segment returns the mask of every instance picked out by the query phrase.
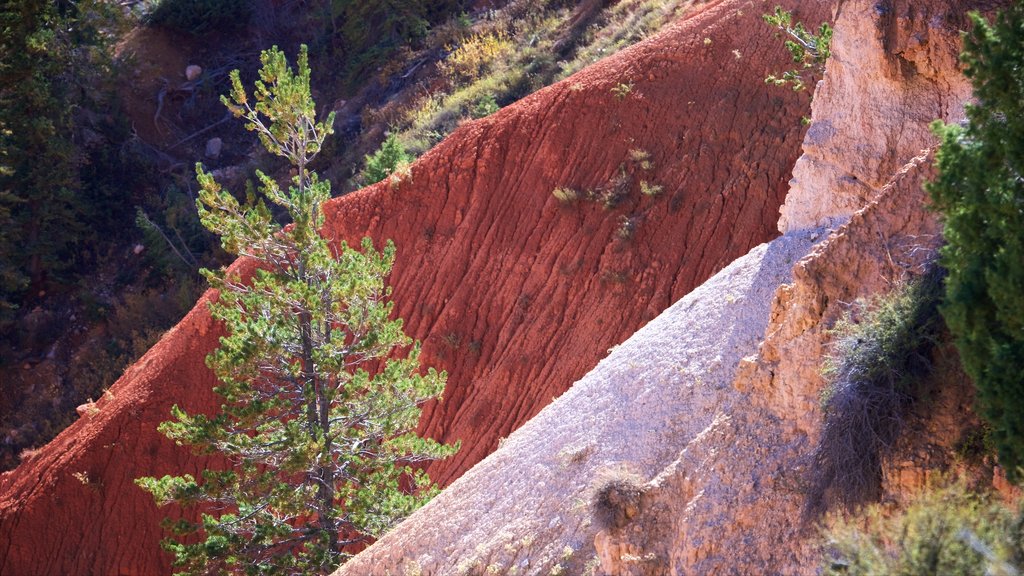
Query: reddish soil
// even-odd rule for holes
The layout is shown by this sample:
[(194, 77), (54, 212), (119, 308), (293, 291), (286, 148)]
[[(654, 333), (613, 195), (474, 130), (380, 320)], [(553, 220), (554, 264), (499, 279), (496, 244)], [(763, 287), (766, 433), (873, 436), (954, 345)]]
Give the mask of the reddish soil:
[[(424, 342), (424, 361), (450, 372), (444, 403), (426, 407), (421, 429), (438, 439), (464, 441), (460, 454), (428, 469), (437, 481), (447, 484), (495, 448), (498, 442), (586, 373), (608, 350), (733, 259), (776, 234), (778, 211), (801, 140), (800, 116), (807, 112), (807, 96), (766, 86), (763, 77), (787, 64), (779, 42), (759, 19), (767, 4), (725, 0), (711, 3), (664, 34), (603, 61), (488, 118), (465, 125), (414, 165), (410, 181), (393, 188), (384, 183), (330, 203), (327, 234), (353, 243), (366, 233), (379, 242), (393, 238), (399, 251), (392, 277), (397, 314), (406, 319), (406, 331)], [(154, 429), (175, 402), (192, 411), (208, 410), (217, 402), (210, 389), (214, 382), (202, 359), (216, 344), (218, 333), (205, 307), (208, 295), (80, 419), (17, 469), (0, 476), (0, 574), (153, 574), (169, 572), (169, 557), (159, 549), (161, 510), (132, 481), (137, 476), (188, 472), (196, 475), (205, 462), (166, 440)], [(565, 205), (551, 195), (556, 187), (624, 192), (620, 203), (610, 210), (586, 198)], [(652, 198), (640, 193), (640, 180), (663, 188)], [(819, 22), (822, 14), (799, 14), (804, 21)], [(647, 152), (652, 165), (645, 170), (638, 151)]]

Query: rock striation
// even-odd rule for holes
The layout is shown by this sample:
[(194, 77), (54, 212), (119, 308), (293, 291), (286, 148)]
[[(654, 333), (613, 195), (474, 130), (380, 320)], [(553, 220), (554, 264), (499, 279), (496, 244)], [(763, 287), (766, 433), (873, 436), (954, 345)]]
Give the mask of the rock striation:
[[(764, 86), (765, 71), (784, 67), (787, 59), (758, 15), (765, 10), (757, 1), (723, 0), (701, 5), (669, 30), (480, 121), (468, 123), (414, 165), (409, 176), (341, 198), (328, 205), (326, 235), (353, 244), (363, 235), (396, 241), (398, 255), (391, 279), (396, 310), (410, 334), (424, 342), (424, 361), (450, 371), (444, 402), (425, 407), (422, 431), (444, 441), (463, 440), (459, 456), (428, 468), (433, 478), (448, 485), (588, 371), (613, 347), (733, 260), (775, 235), (776, 214), (801, 137), (800, 116), (807, 98)], [(0, 574), (156, 574), (169, 572), (169, 557), (159, 549), (161, 517), (181, 511), (160, 509), (131, 481), (138, 476), (197, 472), (211, 463), (167, 441), (154, 430), (176, 403), (191, 411), (211, 410), (217, 403), (203, 359), (216, 345), (219, 332), (205, 308), (211, 292), (73, 425), (13, 471), (0, 476)], [(579, 192), (576, 201), (560, 202), (551, 193), (562, 186)], [(822, 20), (821, 7), (800, 8), (806, 20)], [(661, 187), (660, 195), (641, 194), (642, 183)]]

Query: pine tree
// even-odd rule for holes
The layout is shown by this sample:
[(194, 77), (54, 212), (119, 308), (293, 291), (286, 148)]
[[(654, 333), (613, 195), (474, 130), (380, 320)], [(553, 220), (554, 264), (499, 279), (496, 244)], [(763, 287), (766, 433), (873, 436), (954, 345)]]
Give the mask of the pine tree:
[(0, 5), (0, 219), (0, 299), (0, 310), (17, 308), (30, 284), (37, 291), (47, 287), (48, 276), (62, 271), (73, 258), (69, 250), (81, 228), (72, 191), (78, 184), (72, 132), (71, 104), (78, 104), (79, 98), (68, 90), (68, 66), (73, 45), (66, 33), (71, 27), (70, 19), (61, 15), (55, 3), (38, 0), (21, 0)]
[(363, 172), (363, 178), (366, 185), (374, 184), (387, 178), (397, 171), (402, 165), (410, 162), (412, 158), (406, 151), (395, 133), (388, 135), (378, 150), (371, 155), (365, 156), (365, 168)]
[(1022, 479), (1021, 468), (1024, 464), (1024, 254), (1024, 64), (1024, 4), (1017, 2), (1006, 8), (992, 24), (973, 13), (974, 28), (966, 37), (962, 58), (967, 76), (971, 79), (977, 104), (967, 106), (967, 122), (964, 126), (936, 124), (934, 128), (943, 140), (937, 159), (940, 175), (929, 188), (937, 208), (943, 213), (946, 245), (942, 252), (942, 261), (949, 271), (943, 315), (954, 337), (965, 368), (976, 384), (978, 411), (990, 424), (999, 459), (1012, 478)]
[(288, 159), (296, 173), (286, 192), (268, 175), (257, 171), (262, 195), (288, 212), (293, 226), (276, 225), (268, 206), (251, 193), (244, 204), (222, 189), (200, 165), (197, 169), (201, 190), (198, 205), (202, 224), (219, 235), (226, 251), (256, 260), (260, 266), (247, 283), (235, 276), (205, 272), (212, 285), (220, 290), (219, 301), (211, 306), (213, 316), (226, 324), (228, 334), (206, 361), (221, 382), (214, 390), (225, 400), (219, 413), (210, 416), (187, 413), (175, 405), (173, 418), (158, 427), (167, 437), (205, 453), (223, 455), (234, 467), (203, 472), (201, 481), (189, 475), (136, 480), (161, 503), (199, 504), (203, 513), (200, 522), (179, 521), (168, 524), (183, 541), (168, 539), (163, 545), (176, 555), (175, 565), (186, 572), (327, 573), (346, 558), (345, 546), (379, 535), (428, 499), (436, 489), (415, 463), (447, 456), (457, 449), (415, 435), (421, 404), (442, 394), (446, 374), (419, 370), (419, 346), (402, 333), (402, 320), (392, 320), (386, 282), (396, 250), (390, 241), (379, 253), (365, 237), (360, 251), (341, 244), (336, 247), (319, 232), (324, 220), (321, 205), (330, 197), (329, 186), (307, 167), (330, 133), (334, 114), (317, 123), (310, 91), (307, 49), (300, 50), (296, 74), (276, 47), (262, 54), (262, 69), (251, 101), (234, 71), (230, 99), (222, 99), (272, 153)]
[[(132, 170), (126, 170), (120, 146), (127, 137), (127, 124), (117, 126), (113, 80), (117, 68), (112, 47), (125, 22), (120, 5), (100, 0), (54, 1), (46, 0), (13, 0), (0, 3), (0, 326), (13, 316), (11, 312), (42, 293), (73, 284), (76, 267), (85, 263), (87, 253), (97, 254), (109, 246), (110, 238), (122, 230), (132, 205), (125, 198), (130, 195)], [(88, 144), (94, 138), (102, 143)]]

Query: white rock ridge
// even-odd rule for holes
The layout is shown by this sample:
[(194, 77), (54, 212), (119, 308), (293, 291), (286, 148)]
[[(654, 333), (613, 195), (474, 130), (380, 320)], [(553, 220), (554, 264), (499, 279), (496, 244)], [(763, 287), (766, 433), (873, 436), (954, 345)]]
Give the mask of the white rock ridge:
[[(374, 545), (340, 568), (337, 575), (402, 574), (546, 574), (551, 573), (580, 574), (598, 569), (593, 540), (602, 528), (591, 508), (595, 493), (612, 479), (631, 477), (643, 484), (680, 458), (690, 443), (699, 443), (735, 419), (744, 420), (750, 403), (747, 395), (731, 386), (739, 359), (754, 353), (765, 330), (770, 303), (778, 286), (787, 281), (793, 264), (811, 249), (813, 232), (785, 236), (754, 249), (668, 309), (608, 355), (597, 367), (515, 433), (498, 449)], [(699, 494), (714, 495), (716, 508), (729, 507), (728, 493), (743, 482), (723, 483), (712, 473), (690, 485), (696, 515), (687, 529), (689, 539), (713, 541), (719, 529), (717, 516), (703, 516)], [(745, 550), (719, 550), (719, 555), (702, 565), (727, 570), (738, 563)], [(743, 515), (737, 509), (725, 515)]]

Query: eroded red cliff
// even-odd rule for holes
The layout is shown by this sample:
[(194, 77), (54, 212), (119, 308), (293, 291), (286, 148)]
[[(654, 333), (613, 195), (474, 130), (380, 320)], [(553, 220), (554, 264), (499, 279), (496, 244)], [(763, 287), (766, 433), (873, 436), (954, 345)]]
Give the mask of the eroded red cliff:
[[(405, 319), (407, 332), (424, 342), (425, 362), (450, 371), (444, 402), (426, 408), (421, 429), (438, 439), (464, 441), (459, 455), (430, 467), (431, 476), (445, 485), (494, 449), (499, 441), (569, 387), (614, 346), (725, 265), (773, 235), (791, 164), (798, 155), (807, 97), (765, 86), (763, 76), (786, 65), (786, 56), (759, 15), (767, 9), (759, 2), (725, 0), (704, 5), (666, 32), (489, 117), (464, 126), (414, 165), (410, 179), (395, 187), (385, 183), (331, 202), (326, 229), (329, 236), (354, 242), (363, 235), (396, 241), (398, 255), (392, 276), (397, 314)], [(206, 310), (206, 298), (70, 428), (13, 472), (0, 476), (0, 574), (151, 574), (168, 572), (169, 557), (159, 550), (161, 510), (132, 482), (137, 476), (199, 471), (205, 463), (165, 440), (155, 429), (175, 402), (193, 411), (211, 409), (213, 378), (202, 362), (219, 335)], [(579, 200), (564, 204), (551, 194), (559, 186), (579, 191)], [(800, 6), (799, 18), (814, 22), (824, 19), (823, 8)], [(641, 182), (662, 188), (660, 195), (641, 194)]]

